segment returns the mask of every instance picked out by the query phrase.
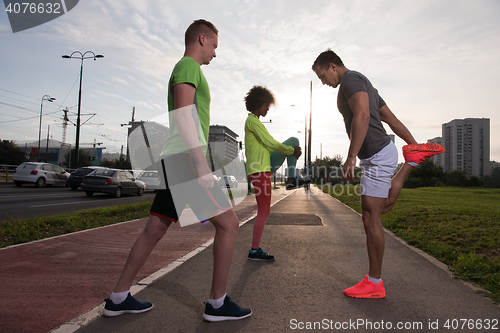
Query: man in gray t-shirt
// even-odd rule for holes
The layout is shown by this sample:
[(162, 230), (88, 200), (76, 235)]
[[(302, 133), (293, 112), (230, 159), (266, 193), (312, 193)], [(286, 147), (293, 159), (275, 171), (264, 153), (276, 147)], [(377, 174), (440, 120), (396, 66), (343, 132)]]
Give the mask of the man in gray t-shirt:
[(357, 155), (361, 159), (365, 159), (374, 155), (384, 148), (391, 141), (384, 128), (381, 122), (380, 115), (380, 109), (387, 104), (379, 95), (377, 89), (374, 88), (369, 80), (362, 74), (356, 71), (348, 70), (342, 77), (337, 98), (337, 105), (340, 112), (343, 116), (347, 133), (350, 139), (352, 130), (352, 123), (354, 114), (348, 102), (353, 95), (359, 92), (366, 92), (368, 96), (368, 104), (370, 116), (368, 129), (362, 145)]
[[(346, 129), (350, 142), (348, 153), (343, 168), (343, 178), (348, 181), (354, 179), (354, 168), (356, 164), (356, 157), (360, 158), (360, 165), (362, 169), (361, 186), (361, 199), (362, 219), (366, 234), (369, 263), (369, 273), (361, 282), (350, 288), (343, 290), (346, 296), (361, 298), (385, 298), (385, 288), (381, 279), (383, 257), (385, 245), (381, 215), (391, 210), (399, 195), (406, 179), (414, 168), (423, 160), (431, 156), (444, 151), (442, 146), (434, 144), (418, 144), (404, 124), (399, 121), (389, 108), (368, 79), (363, 74), (347, 69), (340, 58), (333, 51), (329, 49), (318, 56), (312, 68), (322, 83), (335, 88), (339, 86), (337, 106), (344, 119)], [(403, 154), (406, 162), (396, 176), (392, 177), (397, 164), (397, 150), (384, 129), (382, 122), (388, 124), (394, 133), (408, 144), (403, 147)]]

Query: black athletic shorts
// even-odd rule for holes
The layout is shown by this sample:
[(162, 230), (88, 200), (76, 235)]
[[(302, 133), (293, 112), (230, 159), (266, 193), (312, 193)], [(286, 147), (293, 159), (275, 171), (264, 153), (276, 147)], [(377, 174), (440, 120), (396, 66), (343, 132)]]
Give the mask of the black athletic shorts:
[(206, 189), (198, 184), (195, 162), (190, 154), (185, 153), (160, 158), (158, 170), (161, 176), (161, 189), (157, 191), (149, 214), (165, 218), (172, 221), (177, 222), (185, 207), (189, 205), (199, 221), (203, 222), (214, 216), (232, 208), (226, 196), (220, 187), (215, 183), (213, 187)]

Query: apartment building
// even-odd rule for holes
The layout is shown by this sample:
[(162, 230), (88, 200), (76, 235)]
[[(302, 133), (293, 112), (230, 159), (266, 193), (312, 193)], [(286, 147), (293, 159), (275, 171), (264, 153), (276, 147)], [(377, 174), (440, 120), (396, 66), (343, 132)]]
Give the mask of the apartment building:
[[(434, 164), (440, 166), (444, 168), (444, 154), (439, 154), (432, 156), (430, 159)], [(427, 143), (434, 143), (438, 144), (443, 145), (442, 138), (443, 137), (435, 137), (435, 138), (427, 140)]]
[(218, 155), (221, 160), (225, 160), (226, 159), (231, 160), (235, 159), (238, 155), (239, 151), (238, 142), (238, 135), (227, 127), (222, 125), (211, 125), (209, 131), (209, 143), (211, 151), (214, 156)]
[(467, 118), (465, 119), (456, 119), (442, 125), (442, 143), (446, 150), (442, 155), (444, 171), (449, 172), (455, 170), (464, 170), (469, 178), (472, 175), (480, 177), (489, 175), (490, 171), (490, 118)]

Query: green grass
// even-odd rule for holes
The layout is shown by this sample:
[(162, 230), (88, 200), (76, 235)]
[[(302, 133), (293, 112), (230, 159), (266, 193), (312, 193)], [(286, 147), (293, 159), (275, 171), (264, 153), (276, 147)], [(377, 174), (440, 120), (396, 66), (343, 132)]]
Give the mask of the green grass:
[[(74, 213), (41, 217), (28, 219), (20, 219), (14, 216), (7, 221), (0, 221), (0, 248), (66, 234), (108, 225), (132, 220), (148, 216), (153, 198), (140, 203), (85, 210)], [(236, 192), (236, 197), (247, 196), (247, 190)], [(255, 192), (252, 187), (252, 194)], [(232, 190), (231, 194), (235, 193)]]
[(5, 221), (0, 221), (0, 248), (65, 234), (137, 219), (149, 216), (152, 199), (140, 203), (85, 210), (73, 213), (36, 218), (24, 219), (11, 218), (11, 220)]
[[(149, 213), (151, 206), (152, 199), (146, 199), (140, 203), (85, 210), (73, 213), (36, 218), (26, 219), (21, 219), (14, 217), (7, 221), (0, 221), (0, 248), (70, 233), (113, 224), (150, 216)], [(241, 190), (236, 193), (235, 197), (247, 196), (247, 190)], [(254, 193), (253, 187), (251, 192)], [(232, 190), (231, 194), (235, 193)]]
[[(434, 187), (431, 188), (404, 189), (392, 211), (381, 218), (385, 228), (393, 232), (409, 244), (421, 249), (448, 265), (456, 277), (473, 282), (487, 290), (486, 294), (498, 304), (500, 300), (500, 189), (488, 189), (445, 187)], [(330, 187), (330, 194), (355, 210), (361, 212), (359, 192), (352, 186), (342, 188), (338, 187)], [(328, 188), (324, 186), (323, 190), (328, 193)]]

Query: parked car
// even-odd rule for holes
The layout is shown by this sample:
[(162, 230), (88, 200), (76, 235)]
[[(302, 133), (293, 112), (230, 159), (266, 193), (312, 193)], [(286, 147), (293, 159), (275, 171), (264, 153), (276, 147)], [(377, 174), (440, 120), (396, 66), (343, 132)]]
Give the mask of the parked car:
[(234, 176), (226, 175), (224, 176), (222, 176), (219, 182), (222, 185), (220, 186), (233, 187), (238, 187), (238, 183), (235, 177)]
[(53, 164), (40, 162), (24, 162), (17, 167), (12, 177), (15, 185), (20, 186), (24, 184), (35, 184), (36, 187), (43, 187), (46, 185), (59, 185), (68, 186), (69, 173), (59, 166)]
[(134, 170), (130, 169), (127, 171), (130, 171), (136, 179), (140, 179), (138, 178), (142, 175), (143, 171), (144, 170)]
[(136, 179), (131, 172), (127, 170), (111, 169), (97, 169), (84, 176), (81, 185), (81, 187), (85, 192), (87, 196), (91, 196), (96, 192), (111, 194), (112, 196), (117, 198), (126, 193), (132, 193), (141, 196), (146, 188), (145, 182)]
[(80, 186), (82, 182), (83, 177), (93, 171), (97, 169), (105, 169), (105, 167), (95, 166), (87, 166), (89, 167), (84, 167), (78, 168), (70, 174), (68, 181), (69, 186), (74, 190), (77, 190)]
[(213, 175), (214, 181), (214, 186), (219, 185), (220, 185), (220, 182), (221, 178), (215, 175)]
[(138, 179), (142, 181), (146, 184), (146, 189), (149, 190), (156, 190), (160, 188), (160, 178), (158, 172), (159, 171), (144, 170)]

